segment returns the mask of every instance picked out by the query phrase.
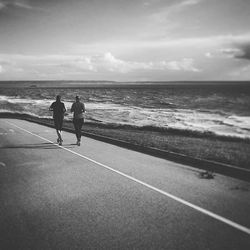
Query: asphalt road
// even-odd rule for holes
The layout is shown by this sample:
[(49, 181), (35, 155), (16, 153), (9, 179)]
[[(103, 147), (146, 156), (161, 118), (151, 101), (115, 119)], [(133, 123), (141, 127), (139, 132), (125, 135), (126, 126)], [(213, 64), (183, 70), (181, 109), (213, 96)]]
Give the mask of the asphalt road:
[(83, 138), (81, 147), (75, 145), (75, 136), (70, 133), (63, 132), (64, 142), (62, 148), (55, 144), (56, 134), (54, 129), (20, 120), (8, 119), (0, 119), (0, 249), (186, 249), (250, 249), (250, 183), (217, 174), (214, 179), (203, 179), (199, 177), (199, 170), (182, 165), (87, 138)]

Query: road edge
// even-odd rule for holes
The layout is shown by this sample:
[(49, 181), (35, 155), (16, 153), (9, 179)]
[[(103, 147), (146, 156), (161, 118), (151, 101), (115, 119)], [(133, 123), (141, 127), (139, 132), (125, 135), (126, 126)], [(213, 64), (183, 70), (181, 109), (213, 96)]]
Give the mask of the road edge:
[[(138, 145), (133, 144), (128, 142), (108, 137), (82, 131), (82, 135), (96, 140), (112, 144), (117, 146), (136, 151), (142, 153), (172, 161), (178, 163), (184, 164), (192, 167), (211, 172), (213, 172), (228, 176), (250, 182), (250, 170), (238, 167), (231, 165), (203, 159), (191, 157), (186, 155), (164, 150), (162, 150), (150, 147), (146, 147)], [(50, 124), (45, 121), (33, 119), (30, 117), (18, 117), (15, 115), (7, 115), (9, 116), (0, 115), (0, 118), (4, 118), (25, 120), (31, 122), (35, 123), (49, 127), (54, 128), (53, 124)], [(64, 126), (63, 130), (74, 134), (74, 130), (70, 128)]]

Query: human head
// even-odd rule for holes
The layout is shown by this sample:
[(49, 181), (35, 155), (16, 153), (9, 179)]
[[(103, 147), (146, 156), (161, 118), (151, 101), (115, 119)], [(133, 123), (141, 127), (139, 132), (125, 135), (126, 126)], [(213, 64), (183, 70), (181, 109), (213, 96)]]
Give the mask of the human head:
[(58, 103), (61, 99), (61, 96), (59, 95), (56, 96), (56, 100)]
[(75, 98), (78, 103), (80, 101), (80, 97), (77, 95)]

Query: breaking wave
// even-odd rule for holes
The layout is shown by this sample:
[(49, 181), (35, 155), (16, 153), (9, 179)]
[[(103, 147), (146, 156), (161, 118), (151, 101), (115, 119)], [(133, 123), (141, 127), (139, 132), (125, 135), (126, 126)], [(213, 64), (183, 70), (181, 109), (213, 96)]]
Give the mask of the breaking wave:
[(36, 89), (0, 89), (0, 112), (22, 115), (26, 115), (38, 118), (42, 118), (51, 119), (53, 114), (49, 111), (49, 107), (54, 100), (56, 94), (61, 94), (67, 110), (65, 120), (71, 121), (72, 117), (70, 110), (75, 94), (78, 93), (82, 96), (87, 109), (86, 118), (86, 122), (93, 123), (98, 123), (104, 126), (129, 126), (138, 129), (145, 129), (161, 131), (169, 131), (188, 134), (189, 133), (193, 134), (197, 133), (201, 135), (211, 135), (235, 138), (250, 138), (250, 99), (249, 93), (228, 93), (211, 91), (209, 94), (206, 90), (202, 92), (199, 88), (188, 91), (180, 88), (172, 89), (114, 89), (47, 89)]

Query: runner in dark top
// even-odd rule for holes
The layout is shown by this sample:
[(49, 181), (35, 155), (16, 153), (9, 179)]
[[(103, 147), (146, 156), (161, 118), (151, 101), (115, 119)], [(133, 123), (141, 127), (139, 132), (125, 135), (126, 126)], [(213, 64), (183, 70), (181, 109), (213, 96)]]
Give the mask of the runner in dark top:
[(80, 97), (78, 96), (76, 96), (76, 101), (72, 104), (71, 111), (72, 112), (74, 112), (73, 118), (73, 122), (75, 130), (75, 132), (77, 140), (76, 144), (79, 146), (80, 146), (81, 138), (81, 131), (84, 121), (84, 117), (83, 113), (85, 113), (86, 112), (84, 103), (80, 102)]
[(60, 144), (58, 145), (62, 145), (63, 140), (62, 139), (62, 129), (64, 114), (66, 111), (65, 106), (63, 102), (61, 102), (61, 97), (62, 96), (58, 95), (56, 97), (56, 102), (53, 102), (48, 110), (53, 111), (53, 115), (54, 121), (55, 126), (58, 137), (57, 142)]

